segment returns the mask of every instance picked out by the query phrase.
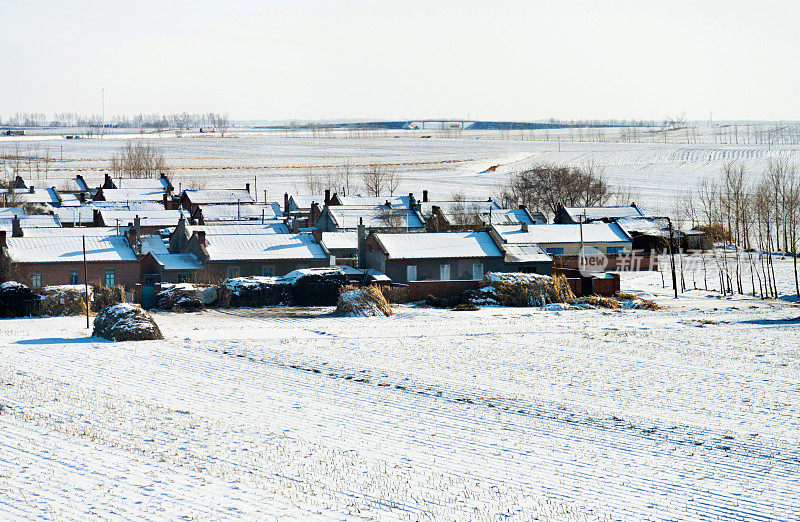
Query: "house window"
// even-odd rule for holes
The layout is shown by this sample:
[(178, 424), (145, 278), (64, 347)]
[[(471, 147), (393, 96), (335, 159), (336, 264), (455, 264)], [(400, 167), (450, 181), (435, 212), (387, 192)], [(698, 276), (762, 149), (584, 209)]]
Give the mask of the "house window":
[(227, 275), (228, 279), (235, 278), (239, 277), (239, 267), (236, 266), (232, 266), (227, 268)]
[(484, 276), (484, 267), (482, 263), (474, 263), (472, 267), (472, 276), (473, 280), (482, 280)]
[(68, 273), (68, 284), (74, 285), (79, 284), (79, 274), (78, 270), (70, 270)]
[(42, 286), (42, 272), (40, 271), (34, 271), (31, 275), (32, 288), (41, 288)]
[(607, 253), (610, 254), (622, 254), (624, 251), (624, 247), (618, 246), (611, 246), (607, 247)]
[(563, 255), (564, 253), (564, 249), (563, 247), (559, 247), (557, 248), (547, 248), (546, 251), (548, 254), (555, 255)]
[(116, 285), (115, 269), (106, 269), (105, 272), (105, 285), (108, 287), (112, 287)]
[(416, 281), (417, 279), (417, 266), (415, 265), (408, 265), (407, 268), (407, 278), (406, 276), (407, 281)]
[(440, 264), (440, 280), (450, 280), (450, 264)]
[(262, 268), (262, 275), (270, 277), (274, 276), (274, 266), (270, 265), (263, 265)]
[(186, 273), (181, 273), (177, 274), (177, 282), (180, 283), (188, 283), (190, 280), (190, 274)]

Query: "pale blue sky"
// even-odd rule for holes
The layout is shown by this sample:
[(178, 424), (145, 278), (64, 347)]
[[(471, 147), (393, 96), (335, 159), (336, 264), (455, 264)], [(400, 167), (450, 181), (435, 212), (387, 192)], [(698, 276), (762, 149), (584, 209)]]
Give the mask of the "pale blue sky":
[(584, 118), (656, 118), (684, 113), (691, 119), (706, 119), (713, 109), (715, 119), (800, 119), (798, 73), (800, 6), (793, 1), (618, 1), (455, 1), (327, 2), (189, 1), (63, 2), (0, 0), (0, 116), (20, 111), (100, 113), (100, 88), (106, 88), (106, 115), (146, 112), (228, 112), (233, 119), (413, 118), (446, 117), (493, 119)]

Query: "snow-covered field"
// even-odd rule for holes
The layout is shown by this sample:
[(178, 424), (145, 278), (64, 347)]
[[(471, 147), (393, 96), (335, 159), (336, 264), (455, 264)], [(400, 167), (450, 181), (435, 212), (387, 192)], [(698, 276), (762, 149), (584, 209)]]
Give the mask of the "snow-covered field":
[[(397, 193), (429, 191), (432, 197), (443, 197), (458, 192), (477, 197), (496, 196), (510, 173), (537, 163), (584, 165), (591, 162), (603, 169), (609, 180), (656, 213), (670, 213), (676, 200), (686, 196), (703, 176), (718, 175), (723, 165), (731, 161), (741, 161), (754, 180), (765, 169), (769, 159), (781, 156), (800, 164), (800, 145), (729, 144), (703, 133), (687, 143), (680, 134), (670, 135), (667, 144), (653, 139), (645, 143), (614, 141), (620, 129), (609, 129), (600, 141), (578, 140), (578, 135), (562, 132), (534, 133), (529, 131), (524, 141), (520, 132), (468, 131), (443, 138), (437, 131), (380, 131), (361, 133), (335, 132), (314, 136), (307, 132), (259, 131), (232, 131), (224, 138), (211, 135), (119, 135), (96, 139), (66, 140), (53, 137), (0, 138), (0, 154), (13, 154), (17, 146), (22, 154), (48, 154), (55, 159), (47, 176), (83, 174), (90, 177), (108, 168), (108, 159), (130, 140), (143, 140), (161, 149), (173, 171), (174, 185), (241, 186), (248, 182), (258, 186), (258, 197), (281, 201), (283, 192), (308, 193), (303, 177), (310, 167), (319, 172), (341, 170), (343, 165), (351, 165), (355, 178), (359, 177), (359, 166), (375, 163), (392, 164), (405, 177)], [(494, 172), (485, 172), (488, 167), (498, 167)], [(29, 177), (45, 176), (35, 172)]]
[(337, 318), (315, 309), (286, 314), (277, 309), (207, 311), (197, 315), (156, 313), (165, 341), (112, 343), (89, 337), (81, 318), (0, 320), (0, 519), (263, 519), (512, 519), (800, 519), (800, 342), (800, 310), (790, 302), (729, 298), (693, 290), (674, 301), (656, 273), (625, 274), (623, 289), (650, 296), (668, 308), (658, 311), (563, 310), (484, 308), (473, 313), (398, 306), (392, 318)]

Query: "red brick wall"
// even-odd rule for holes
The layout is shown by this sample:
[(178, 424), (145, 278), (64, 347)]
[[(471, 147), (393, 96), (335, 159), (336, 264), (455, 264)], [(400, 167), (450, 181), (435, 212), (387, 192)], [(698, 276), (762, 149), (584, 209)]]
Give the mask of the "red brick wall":
[(424, 299), (430, 295), (437, 297), (450, 297), (458, 294), (466, 290), (474, 290), (481, 287), (481, 281), (475, 280), (450, 280), (446, 281), (415, 281), (409, 282), (409, 292), (411, 301), (416, 301)]
[[(31, 274), (35, 271), (42, 271), (42, 286), (62, 285), (70, 283), (68, 275), (70, 270), (78, 270), (79, 284), (84, 284), (84, 271), (82, 262), (74, 263), (30, 263), (18, 264), (17, 267), (21, 274), (26, 280), (20, 282), (27, 285), (31, 285)], [(116, 269), (116, 284), (125, 286), (128, 290), (139, 281), (140, 270), (138, 261), (130, 261), (128, 262), (87, 262), (87, 274), (89, 284), (100, 282), (105, 285), (105, 269)]]
[(620, 279), (619, 274), (612, 274), (613, 278), (593, 278), (592, 283), (593, 293), (602, 296), (610, 297), (620, 290)]

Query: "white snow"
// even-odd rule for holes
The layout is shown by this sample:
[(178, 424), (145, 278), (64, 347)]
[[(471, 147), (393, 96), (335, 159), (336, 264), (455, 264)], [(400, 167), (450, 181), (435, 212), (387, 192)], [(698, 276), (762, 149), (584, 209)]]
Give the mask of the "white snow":
[(448, 232), (446, 233), (377, 233), (373, 236), (379, 242), (390, 259), (462, 258), (495, 257), (503, 256), (490, 236), (487, 232)]

